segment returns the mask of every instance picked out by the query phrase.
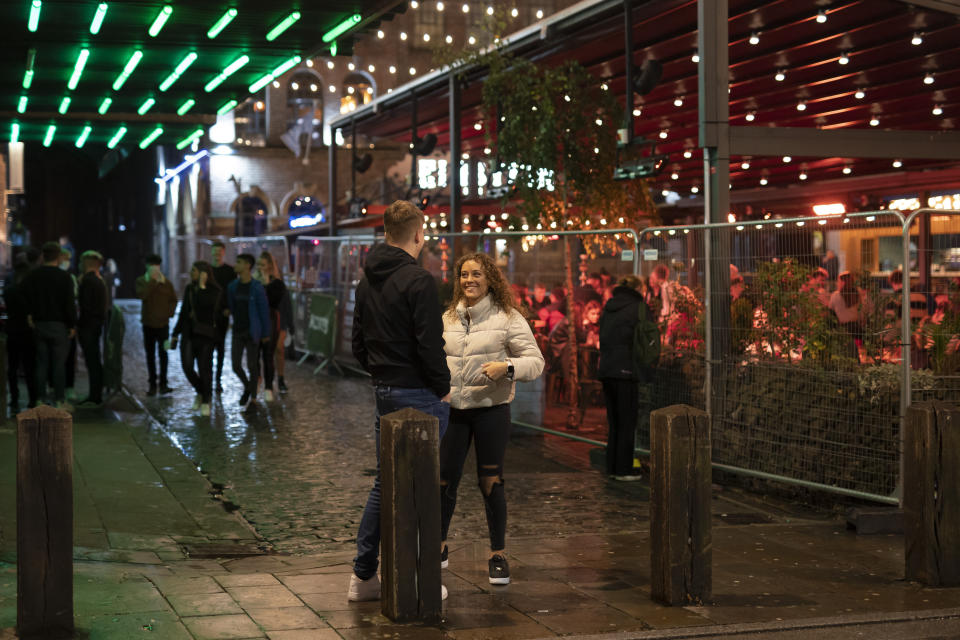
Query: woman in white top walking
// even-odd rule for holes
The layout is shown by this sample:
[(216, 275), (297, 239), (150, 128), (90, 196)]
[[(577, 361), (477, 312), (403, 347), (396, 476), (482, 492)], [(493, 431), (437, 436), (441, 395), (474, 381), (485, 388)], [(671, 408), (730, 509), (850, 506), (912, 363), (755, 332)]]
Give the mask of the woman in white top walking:
[(504, 490), (503, 463), (511, 426), (510, 405), (515, 393), (515, 381), (535, 380), (543, 371), (544, 361), (528, 323), (516, 308), (510, 286), (489, 255), (477, 253), (461, 257), (456, 264), (453, 299), (443, 318), (445, 350), (451, 375), (451, 409), (449, 425), (440, 446), (442, 551), (441, 556), (443, 568), (448, 564), (447, 534), (456, 503), (457, 491), (471, 442), (475, 445), (480, 489), (483, 495), (490, 540), (489, 579), (491, 584), (505, 585), (510, 583), (509, 567), (504, 553), (507, 508)]

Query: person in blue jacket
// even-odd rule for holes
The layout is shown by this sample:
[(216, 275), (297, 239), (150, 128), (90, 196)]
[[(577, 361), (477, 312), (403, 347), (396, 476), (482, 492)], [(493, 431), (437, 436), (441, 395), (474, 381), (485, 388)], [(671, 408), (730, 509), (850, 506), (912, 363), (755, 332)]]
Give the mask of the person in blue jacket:
[[(255, 256), (248, 254), (239, 254), (236, 259), (235, 271), (238, 277), (229, 283), (227, 290), (228, 313), (233, 316), (232, 359), (233, 370), (240, 379), (244, 388), (239, 404), (246, 408), (256, 395), (259, 382), (259, 357), (261, 344), (268, 342), (271, 334), (271, 323), (267, 298), (263, 285), (252, 277), (252, 269), (255, 263)], [(245, 373), (242, 366), (242, 359), (245, 351), (247, 355), (247, 367), (249, 374)]]

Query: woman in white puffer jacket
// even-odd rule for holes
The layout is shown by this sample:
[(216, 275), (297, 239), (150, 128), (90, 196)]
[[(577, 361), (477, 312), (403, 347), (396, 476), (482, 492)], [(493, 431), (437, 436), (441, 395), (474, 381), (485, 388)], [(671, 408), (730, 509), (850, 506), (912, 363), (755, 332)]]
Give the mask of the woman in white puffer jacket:
[(510, 287), (493, 260), (486, 254), (477, 253), (461, 257), (456, 264), (453, 301), (444, 315), (444, 346), (451, 375), (451, 409), (449, 426), (440, 444), (442, 554), (442, 567), (448, 565), (447, 534), (456, 503), (457, 491), (466, 457), (472, 441), (476, 450), (479, 483), (485, 504), (490, 540), (489, 579), (491, 584), (510, 584), (509, 566), (504, 556), (506, 523), (506, 504), (503, 479), (503, 463), (511, 425), (509, 404), (514, 397), (516, 381), (534, 380), (542, 373), (544, 361), (528, 323), (516, 308)]

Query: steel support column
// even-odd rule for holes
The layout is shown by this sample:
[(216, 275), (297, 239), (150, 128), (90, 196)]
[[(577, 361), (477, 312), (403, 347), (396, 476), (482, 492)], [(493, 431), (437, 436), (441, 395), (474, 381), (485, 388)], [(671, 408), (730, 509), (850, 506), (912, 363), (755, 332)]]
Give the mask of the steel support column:
[(336, 137), (339, 130), (331, 128), (331, 139), (328, 148), (328, 202), (327, 206), (328, 228), (328, 234), (330, 237), (337, 235), (337, 217), (336, 213), (337, 191), (337, 142)]
[(450, 141), (450, 159), (448, 163), (448, 185), (450, 192), (450, 205), (448, 227), (450, 233), (456, 233), (460, 226), (462, 191), (460, 183), (461, 143), (461, 90), (460, 81), (452, 70), (449, 75), (449, 119)]

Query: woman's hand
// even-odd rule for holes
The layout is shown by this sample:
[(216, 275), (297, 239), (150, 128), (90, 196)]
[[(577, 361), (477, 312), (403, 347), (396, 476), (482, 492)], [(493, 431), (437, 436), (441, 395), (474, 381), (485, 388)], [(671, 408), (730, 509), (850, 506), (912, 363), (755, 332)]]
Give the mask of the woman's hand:
[(505, 362), (488, 362), (481, 365), (482, 373), (492, 381), (496, 381), (504, 377), (508, 370), (508, 364)]

